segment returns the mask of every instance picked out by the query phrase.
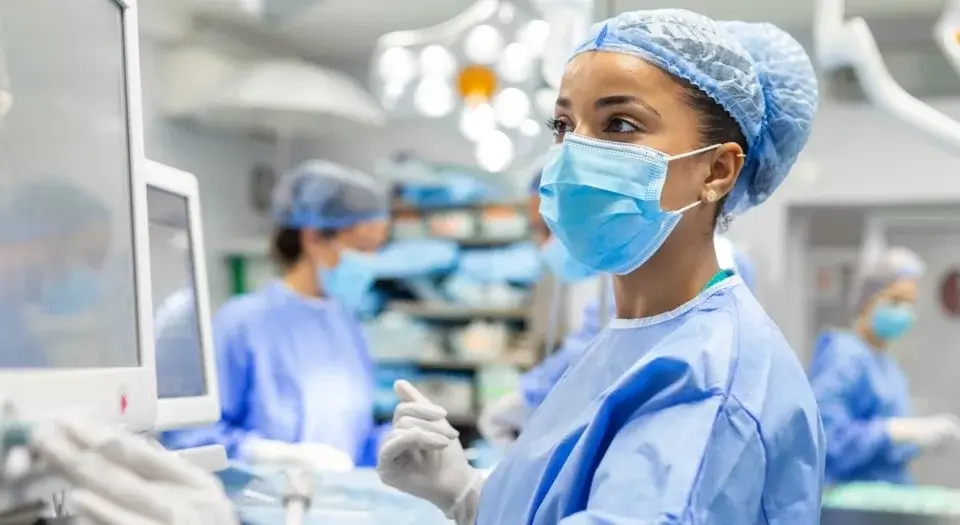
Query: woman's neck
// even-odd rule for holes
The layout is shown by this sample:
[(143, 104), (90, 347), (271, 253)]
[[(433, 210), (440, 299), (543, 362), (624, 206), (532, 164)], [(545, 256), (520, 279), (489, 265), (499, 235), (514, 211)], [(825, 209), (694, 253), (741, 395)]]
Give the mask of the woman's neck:
[(322, 296), (322, 287), (312, 263), (308, 261), (299, 261), (289, 268), (283, 276), (283, 282), (292, 290), (299, 295), (307, 297), (318, 297)]
[(882, 352), (886, 350), (887, 344), (882, 340), (876, 337), (869, 328), (869, 323), (865, 317), (861, 316), (854, 325), (854, 331), (863, 341), (867, 342), (870, 347), (877, 351)]
[(627, 275), (613, 277), (617, 317), (623, 319), (635, 319), (653, 316), (675, 309), (698, 295), (719, 270), (712, 235), (692, 246), (669, 246), (671, 239), (644, 265)]

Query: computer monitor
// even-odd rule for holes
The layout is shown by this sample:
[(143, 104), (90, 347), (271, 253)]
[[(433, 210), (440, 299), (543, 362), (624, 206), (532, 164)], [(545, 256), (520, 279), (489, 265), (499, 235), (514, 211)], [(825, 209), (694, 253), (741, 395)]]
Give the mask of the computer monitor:
[(145, 186), (142, 176), (144, 161), (136, 1), (129, 0), (34, 0), (0, 2), (0, 41), (9, 78), (10, 108), (0, 122), (0, 394), (13, 401), (25, 420), (38, 420), (60, 415), (83, 416), (140, 431), (150, 430), (155, 423), (156, 397)]
[(151, 262), (151, 287), (153, 294), (155, 343), (158, 403), (156, 430), (166, 430), (212, 423), (220, 419), (220, 408), (215, 370), (215, 358), (211, 332), (206, 270), (197, 179), (189, 173), (148, 160), (146, 170)]

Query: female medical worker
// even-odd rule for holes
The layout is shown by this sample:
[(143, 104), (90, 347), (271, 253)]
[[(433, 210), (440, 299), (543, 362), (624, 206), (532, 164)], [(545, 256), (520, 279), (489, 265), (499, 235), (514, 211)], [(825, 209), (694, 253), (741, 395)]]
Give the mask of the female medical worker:
[[(512, 444), (530, 417), (570, 366), (602, 328), (599, 299), (589, 303), (583, 311), (583, 323), (580, 329), (566, 336), (558, 350), (521, 376), (519, 391), (504, 396), (484, 409), (478, 421), (478, 428), (483, 438), (501, 447)], [(753, 290), (754, 271), (752, 262), (725, 237), (717, 235), (714, 240), (719, 268), (735, 271), (749, 289)], [(544, 250), (544, 259), (558, 261), (548, 264), (560, 279), (570, 279), (584, 272), (573, 273), (562, 269), (585, 265), (572, 259), (565, 249)], [(610, 303), (606, 312), (614, 313), (613, 295), (609, 294)]]
[(823, 332), (816, 344), (809, 376), (821, 411), (827, 439), (826, 479), (830, 483), (845, 483), (857, 481), (882, 481), (896, 483), (909, 483), (908, 463), (921, 451), (960, 437), (960, 426), (954, 416), (911, 417), (907, 380), (895, 358), (887, 352), (888, 346), (907, 332), (913, 324), (918, 282), (924, 270), (924, 264), (917, 255), (903, 248), (891, 248), (875, 263), (865, 269), (855, 306), (857, 314), (851, 330)]
[(683, 9), (629, 12), (597, 24), (566, 66), (551, 126), (557, 135), (559, 155), (543, 172), (541, 210), (551, 230), (580, 262), (613, 275), (617, 318), (604, 328), (548, 395), (507, 455), (487, 477), (470, 467), (437, 407), (404, 381), (395, 386), (403, 401), (394, 414), (394, 426), (379, 454), (378, 470), (383, 482), (433, 503), (461, 524), (765, 524), (770, 523), (813, 524), (819, 521), (825, 443), (813, 393), (795, 353), (738, 276), (718, 268), (713, 239), (718, 213), (739, 213), (764, 201), (787, 174), (809, 136), (818, 101), (816, 77), (806, 53), (794, 39), (772, 25), (714, 21)]
[(379, 432), (373, 421), (373, 366), (359, 323), (352, 312), (363, 300), (376, 275), (368, 253), (376, 250), (387, 237), (387, 199), (368, 175), (326, 161), (314, 160), (302, 165), (283, 177), (274, 193), (273, 212), (277, 227), (272, 246), (283, 269), (282, 278), (251, 294), (230, 300), (214, 317), (213, 322), (223, 419), (213, 427), (164, 435), (166, 444), (176, 449), (214, 443), (224, 444), (230, 457), (253, 463), (295, 462), (322, 469), (342, 467), (344, 457), (358, 464), (373, 464)]

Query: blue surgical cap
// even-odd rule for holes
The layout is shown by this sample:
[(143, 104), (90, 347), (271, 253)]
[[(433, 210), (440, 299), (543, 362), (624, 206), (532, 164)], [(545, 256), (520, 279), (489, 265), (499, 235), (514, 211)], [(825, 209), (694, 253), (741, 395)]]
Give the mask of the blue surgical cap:
[(388, 212), (386, 194), (369, 175), (325, 160), (312, 160), (306, 162), (284, 175), (274, 191), (272, 206), (274, 220), (283, 227), (300, 229), (304, 228), (338, 230), (350, 227), (361, 222), (385, 218)]
[(98, 224), (109, 225), (112, 215), (109, 207), (98, 197), (80, 186), (65, 180), (51, 178), (38, 180), (15, 186), (10, 191), (9, 202), (0, 206), (0, 243), (19, 242), (26, 242), (55, 237), (66, 237), (81, 231), (85, 228)]
[(808, 139), (818, 104), (818, 86), (813, 66), (801, 45), (785, 32), (770, 24), (733, 21), (716, 22), (707, 17), (682, 9), (659, 9), (623, 13), (593, 26), (589, 40), (578, 47), (573, 56), (590, 51), (618, 52), (639, 57), (688, 82), (709, 96), (729, 113), (740, 127), (747, 141), (748, 152), (746, 161), (735, 187), (727, 197), (724, 207), (726, 213), (739, 214), (764, 201), (785, 178)]
[(860, 271), (860, 280), (854, 305), (855, 311), (860, 312), (876, 294), (898, 281), (909, 279), (919, 279), (924, 274), (926, 266), (922, 259), (914, 252), (904, 247), (892, 247), (885, 251), (877, 260), (866, 263)]

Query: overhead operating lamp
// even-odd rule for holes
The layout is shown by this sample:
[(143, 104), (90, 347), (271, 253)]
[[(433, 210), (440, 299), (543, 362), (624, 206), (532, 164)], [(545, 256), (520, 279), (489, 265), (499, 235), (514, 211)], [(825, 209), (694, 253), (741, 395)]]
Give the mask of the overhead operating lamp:
[(575, 42), (574, 36), (587, 33), (592, 15), (592, 0), (480, 0), (452, 19), (432, 27), (386, 34), (379, 39), (372, 62), (372, 90), (391, 117), (441, 119), (447, 121), (467, 140), (475, 144), (476, 164), (488, 172), (502, 172), (512, 167), (515, 160), (535, 153), (537, 143), (545, 144), (543, 120), (553, 116), (553, 106), (563, 66)]
[[(814, 22), (815, 51), (819, 67), (825, 72), (830, 72), (846, 67), (853, 68), (868, 99), (904, 122), (918, 129), (943, 146), (952, 150), (960, 151), (960, 123), (905, 91), (892, 76), (887, 68), (871, 31), (863, 17), (845, 19), (845, 0), (817, 0), (815, 5)], [(952, 61), (957, 51), (952, 50), (948, 54)], [(952, 47), (959, 46), (954, 35)], [(937, 40), (943, 46), (942, 38)]]
[(946, 57), (957, 71), (960, 72), (960, 1), (956, 0), (948, 0), (934, 30), (934, 37), (938, 45)]

